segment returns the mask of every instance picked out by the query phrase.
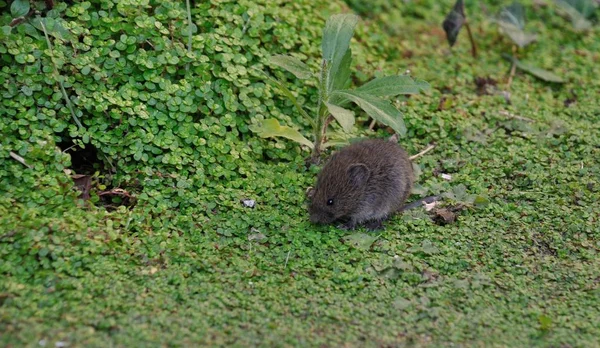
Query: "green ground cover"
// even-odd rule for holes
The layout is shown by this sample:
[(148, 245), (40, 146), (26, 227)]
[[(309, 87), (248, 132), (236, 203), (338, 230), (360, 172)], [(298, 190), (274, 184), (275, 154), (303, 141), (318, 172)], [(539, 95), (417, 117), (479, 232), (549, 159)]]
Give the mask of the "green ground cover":
[[(449, 51), (440, 23), (453, 4), (447, 1), (374, 2), (370, 10), (353, 1), (217, 1), (192, 3), (192, 19), (196, 26), (188, 53), (186, 5), (176, 1), (107, 0), (58, 4), (47, 16), (53, 49), (49, 50), (43, 30), (27, 21), (5, 31), (12, 19), (9, 2), (1, 1), (0, 84), (0, 136), (0, 346), (183, 346), (187, 345), (340, 346), (598, 346), (600, 331), (600, 42), (598, 25), (587, 32), (576, 32), (550, 3), (526, 2), (528, 30), (539, 34), (538, 42), (518, 51), (519, 58), (565, 78), (565, 84), (548, 83), (518, 71), (507, 87), (510, 64), (501, 54), (512, 52), (512, 44), (489, 19), (505, 3), (467, 4), (470, 24), (478, 43), (479, 58), (473, 59), (465, 36)], [(352, 5), (361, 16), (352, 44), (355, 83), (407, 70), (431, 84), (431, 92), (397, 100), (409, 132), (400, 142), (413, 155), (435, 141), (435, 149), (418, 159), (420, 194), (457, 193), (444, 201), (452, 206), (471, 194), (486, 197), (487, 206), (460, 210), (456, 222), (440, 226), (419, 209), (391, 219), (382, 232), (343, 231), (331, 226), (313, 226), (308, 221), (304, 190), (313, 184), (318, 167), (305, 168), (305, 159), (311, 152), (287, 140), (260, 139), (247, 128), (265, 118), (275, 117), (283, 124), (308, 126), (291, 104), (250, 68), (263, 68), (289, 81), (300, 102), (315, 105), (316, 86), (300, 84), (289, 74), (265, 66), (268, 55), (294, 53), (301, 60), (318, 64), (322, 27), (329, 14), (352, 11)], [(74, 173), (91, 175), (90, 200), (85, 204), (74, 187)], [(369, 131), (370, 120), (356, 108), (360, 136), (383, 137), (390, 134), (382, 127)], [(61, 80), (73, 106), (72, 115), (56, 80)], [(244, 207), (243, 199), (256, 200), (255, 208)], [(478, 90), (477, 78), (490, 82)], [(21, 155), (26, 165), (10, 156)]]

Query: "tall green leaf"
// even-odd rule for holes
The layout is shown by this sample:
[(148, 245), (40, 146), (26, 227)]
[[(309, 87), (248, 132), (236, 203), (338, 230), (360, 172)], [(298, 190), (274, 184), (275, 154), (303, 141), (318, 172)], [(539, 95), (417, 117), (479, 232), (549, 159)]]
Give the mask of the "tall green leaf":
[(428, 83), (422, 80), (416, 80), (408, 75), (397, 75), (393, 76), (388, 76), (374, 79), (356, 89), (356, 91), (376, 97), (390, 97), (403, 94), (418, 94), (419, 92), (428, 90), (430, 86)]
[(341, 90), (332, 92), (332, 96), (339, 96), (353, 102), (363, 109), (367, 114), (377, 121), (389, 126), (402, 136), (406, 135), (406, 128), (401, 115), (400, 111), (395, 108), (390, 102), (356, 90)]
[(329, 76), (332, 81), (332, 86), (331, 90), (339, 90), (345, 88), (346, 83), (349, 79), (351, 71), (350, 67), (352, 59), (352, 54), (351, 49), (348, 49), (340, 62), (340, 64), (336, 66), (332, 66)]
[(587, 19), (594, 13), (595, 9), (595, 5), (593, 0), (555, 0), (558, 5), (565, 11), (567, 15), (571, 20), (573, 26), (576, 31), (582, 31), (590, 29), (592, 27), (592, 23)]
[(344, 73), (344, 68), (340, 69), (343, 60), (349, 66), (349, 61), (345, 57), (349, 48), (350, 41), (353, 35), (355, 27), (358, 21), (358, 17), (352, 14), (338, 14), (330, 17), (327, 21), (324, 30), (322, 44), (323, 58), (327, 63), (326, 65), (329, 70), (327, 77), (327, 89), (329, 92), (333, 90), (335, 85), (340, 85), (334, 81), (339, 73)]
[(257, 133), (261, 137), (265, 138), (274, 137), (283, 137), (297, 142), (303, 145), (307, 146), (311, 149), (314, 147), (312, 142), (306, 138), (296, 130), (290, 127), (280, 125), (277, 119), (272, 118), (263, 121), (258, 124), (250, 125), (249, 128), (251, 131)]
[(274, 65), (278, 66), (290, 72), (300, 79), (304, 79), (311, 78), (312, 74), (308, 66), (296, 58), (291, 56), (285, 55), (276, 55), (270, 57), (270, 63)]
[(563, 83), (565, 82), (561, 77), (551, 72), (531, 65), (526, 63), (524, 63), (513, 57), (508, 55), (504, 54), (503, 57), (513, 62), (516, 66), (518, 68), (532, 75), (548, 82)]
[(531, 43), (537, 39), (537, 35), (528, 33), (523, 30), (525, 25), (525, 17), (524, 13), (525, 11), (522, 5), (514, 1), (510, 6), (504, 7), (500, 12), (498, 16), (497, 22), (503, 32), (512, 39), (512, 41), (520, 47), (524, 47)]

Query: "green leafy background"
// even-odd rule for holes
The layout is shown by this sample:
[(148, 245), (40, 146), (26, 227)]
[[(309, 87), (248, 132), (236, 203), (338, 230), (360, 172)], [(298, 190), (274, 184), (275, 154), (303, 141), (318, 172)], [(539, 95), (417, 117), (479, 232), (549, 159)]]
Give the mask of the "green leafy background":
[[(293, 1), (197, 1), (192, 7), (192, 52), (187, 52), (187, 14), (184, 2), (139, 0), (117, 1), (61, 2), (44, 16), (54, 48), (51, 52), (34, 18), (9, 30), (11, 4), (0, 0), (0, 135), (0, 344), (17, 346), (64, 343), (74, 346), (183, 345), (213, 344), (254, 345), (473, 345), (592, 346), (600, 335), (599, 316), (600, 180), (599, 27), (577, 33), (553, 6), (525, 1), (528, 30), (538, 34), (538, 42), (528, 46), (518, 57), (561, 76), (567, 83), (557, 86), (517, 72), (508, 95), (502, 92), (510, 65), (501, 55), (513, 46), (489, 19), (501, 6), (496, 3), (468, 3), (466, 10), (478, 40), (480, 58), (473, 62), (464, 36), (450, 51), (440, 24), (453, 3), (446, 1), (397, 2), (375, 1), (367, 10), (357, 2)], [(417, 161), (422, 172), (418, 182), (426, 193), (454, 192), (449, 201), (471, 194), (487, 196), (490, 202), (484, 209), (462, 211), (454, 224), (439, 227), (417, 210), (391, 219), (380, 235), (344, 232), (333, 227), (308, 224), (304, 190), (313, 183), (319, 168), (305, 166), (306, 151), (291, 141), (258, 138), (248, 127), (275, 116), (282, 125), (311, 127), (285, 98), (276, 93), (253, 68), (266, 69), (269, 55), (291, 53), (310, 65), (318, 61), (323, 26), (328, 15), (352, 10), (362, 15), (352, 42), (354, 85), (407, 70), (432, 85), (431, 93), (393, 101), (403, 114), (408, 133), (400, 142), (413, 154), (435, 140), (437, 148)], [(80, 144), (98, 150), (85, 174), (94, 174), (90, 205), (78, 200), (72, 177), (74, 154)], [(316, 104), (316, 88), (274, 68), (271, 73), (288, 81), (299, 102)], [(75, 111), (85, 129), (77, 128), (53, 75), (52, 55)], [(97, 195), (104, 188), (123, 188), (135, 196), (135, 205)], [(495, 93), (478, 95), (475, 78), (489, 77), (497, 81)], [(369, 121), (359, 109), (354, 109), (363, 136), (388, 136), (386, 129), (366, 132)], [(23, 157), (31, 169), (10, 157), (10, 151)], [(243, 199), (256, 200), (254, 209), (244, 206)], [(443, 180), (438, 173), (451, 173), (452, 181)]]

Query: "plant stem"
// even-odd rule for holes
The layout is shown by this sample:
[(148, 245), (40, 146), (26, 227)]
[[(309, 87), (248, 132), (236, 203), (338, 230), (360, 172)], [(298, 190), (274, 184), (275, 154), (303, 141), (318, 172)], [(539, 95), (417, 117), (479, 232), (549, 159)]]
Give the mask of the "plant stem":
[[(192, 21), (190, 4), (190, 0), (186, 0), (187, 17), (188, 21), (188, 53), (192, 53)], [(186, 71), (189, 71), (189, 63), (187, 63), (186, 66)]]
[(318, 163), (324, 136), (327, 126), (326, 119), (328, 115), (328, 110), (325, 103), (328, 99), (327, 87), (328, 71), (327, 61), (324, 58), (322, 61), (319, 85), (319, 97), (314, 133), (315, 142), (311, 156), (311, 162), (314, 164)]
[(471, 51), (473, 58), (477, 58), (477, 49), (471, 30), (467, 20), (464, 24), (465, 25), (471, 44)]
[(55, 70), (53, 71), (55, 80), (57, 81), (61, 90), (63, 97), (68, 108), (69, 109), (73, 119), (79, 128), (82, 133), (85, 129), (77, 117), (75, 113), (71, 102), (67, 94), (62, 81), (59, 74), (57, 65), (54, 60), (54, 54), (52, 45), (48, 35), (44, 24), (42, 20), (40, 20), (40, 24), (42, 28), (49, 48), (51, 61)]
[(512, 52), (513, 50), (512, 63), (511, 70), (509, 76), (506, 87), (507, 90), (511, 88), (510, 87), (512, 83), (513, 78), (516, 72), (516, 53), (517, 51), (516, 46), (513, 45)]

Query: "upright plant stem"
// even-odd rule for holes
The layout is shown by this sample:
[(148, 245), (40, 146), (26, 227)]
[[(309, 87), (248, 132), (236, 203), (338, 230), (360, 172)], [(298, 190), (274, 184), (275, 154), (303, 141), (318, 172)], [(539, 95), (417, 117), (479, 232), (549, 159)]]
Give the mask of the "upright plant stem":
[(474, 38), (473, 37), (468, 21), (465, 21), (464, 25), (465, 25), (471, 44), (472, 57), (477, 58), (477, 49)]
[(40, 19), (40, 24), (44, 33), (48, 46), (50, 53), (50, 57), (54, 68), (53, 73), (55, 79), (58, 83), (62, 94), (65, 101), (66, 105), (70, 111), (72, 117), (81, 132), (85, 131), (84, 127), (79, 120), (76, 115), (69, 97), (64, 87), (64, 85), (60, 76), (56, 62), (54, 60), (54, 55), (53, 48), (45, 27), (44, 23)]
[[(188, 23), (188, 53), (192, 53), (192, 20), (191, 15), (190, 0), (186, 0), (187, 15)], [(189, 63), (187, 63), (186, 66), (186, 71), (189, 70)]]
[(325, 104), (328, 98), (327, 90), (328, 70), (327, 62), (324, 58), (322, 61), (319, 85), (319, 98), (315, 125), (314, 130), (315, 141), (311, 157), (311, 162), (317, 164), (319, 160), (324, 135), (326, 130), (327, 124), (325, 120), (327, 116), (327, 108)]

